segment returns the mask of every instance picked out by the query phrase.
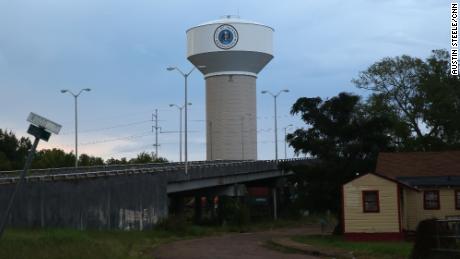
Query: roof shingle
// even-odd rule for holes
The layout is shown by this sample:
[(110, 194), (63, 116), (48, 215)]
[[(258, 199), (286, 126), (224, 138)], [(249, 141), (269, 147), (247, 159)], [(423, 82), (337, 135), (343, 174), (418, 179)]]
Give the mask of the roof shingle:
[(444, 151), (440, 152), (412, 152), (390, 153), (380, 153), (378, 157), (375, 173), (386, 176), (395, 179), (402, 177), (442, 176), (460, 176), (460, 151)]

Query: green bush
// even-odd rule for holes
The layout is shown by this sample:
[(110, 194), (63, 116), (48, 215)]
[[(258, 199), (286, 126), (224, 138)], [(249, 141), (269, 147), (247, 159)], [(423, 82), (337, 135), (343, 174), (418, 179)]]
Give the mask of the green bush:
[(158, 230), (162, 230), (174, 233), (182, 233), (186, 232), (190, 224), (184, 216), (178, 215), (172, 215), (170, 216), (162, 219), (157, 223), (156, 227)]
[(243, 202), (236, 199), (226, 198), (222, 200), (222, 208), (223, 220), (225, 224), (227, 224), (237, 226), (242, 226), (246, 225), (250, 223), (250, 210), (247, 205)]

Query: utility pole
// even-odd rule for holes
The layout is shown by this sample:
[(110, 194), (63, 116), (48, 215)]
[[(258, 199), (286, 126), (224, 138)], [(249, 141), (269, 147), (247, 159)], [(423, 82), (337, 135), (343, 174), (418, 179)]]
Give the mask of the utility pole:
[(154, 126), (152, 126), (152, 133), (154, 130), (155, 134), (155, 144), (152, 145), (155, 147), (155, 158), (158, 158), (158, 146), (159, 148), (158, 139), (158, 131), (161, 127), (158, 126), (158, 109), (155, 109), (155, 113), (152, 114), (152, 121), (154, 121)]

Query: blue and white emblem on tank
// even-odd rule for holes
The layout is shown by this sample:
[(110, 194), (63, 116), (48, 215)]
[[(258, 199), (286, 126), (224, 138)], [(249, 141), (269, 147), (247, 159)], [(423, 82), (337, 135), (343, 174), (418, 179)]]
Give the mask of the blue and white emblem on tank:
[(220, 26), (215, 30), (214, 37), (214, 41), (217, 47), (221, 48), (222, 49), (230, 49), (234, 47), (237, 43), (238, 41), (238, 33), (234, 27), (230, 25), (225, 24)]

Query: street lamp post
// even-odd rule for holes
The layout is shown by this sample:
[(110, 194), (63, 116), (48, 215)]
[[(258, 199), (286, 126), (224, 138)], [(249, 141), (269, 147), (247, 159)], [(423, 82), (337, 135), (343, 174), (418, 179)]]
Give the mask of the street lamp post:
[(82, 89), (77, 93), (79, 94), (75, 94), (71, 91), (66, 89), (61, 90), (61, 93), (67, 93), (71, 94), (74, 98), (75, 108), (75, 168), (79, 167), (78, 166), (78, 124), (77, 99), (82, 92), (86, 91), (88, 92), (92, 90), (89, 88), (84, 88), (86, 89)]
[[(168, 67), (167, 70), (170, 71), (176, 70), (177, 71), (184, 77), (184, 92), (185, 90), (184, 99), (184, 143), (185, 141), (184, 146), (185, 170), (185, 174), (188, 174), (188, 141), (187, 137), (188, 133), (187, 122), (188, 122), (187, 111), (187, 105), (188, 101), (187, 90), (188, 76), (194, 71), (196, 67), (194, 67), (187, 73), (181, 72), (183, 71), (176, 67)], [(205, 68), (205, 66), (198, 66), (198, 68)]]
[(289, 92), (289, 90), (288, 89), (284, 89), (275, 94), (272, 93), (272, 92), (265, 90), (261, 91), (262, 94), (270, 94), (274, 99), (274, 122), (275, 140), (275, 160), (278, 161), (278, 145), (277, 126), (277, 97), (283, 92)]
[(287, 129), (293, 126), (293, 124), (290, 124), (285, 127), (284, 128), (284, 148), (285, 160), (287, 157)]
[[(180, 118), (179, 129), (179, 159), (181, 163), (182, 161), (182, 111), (184, 108), (184, 106), (180, 106), (176, 104), (172, 104), (168, 105), (171, 107), (175, 107), (179, 109)], [(192, 105), (192, 103), (188, 103), (188, 105)]]

